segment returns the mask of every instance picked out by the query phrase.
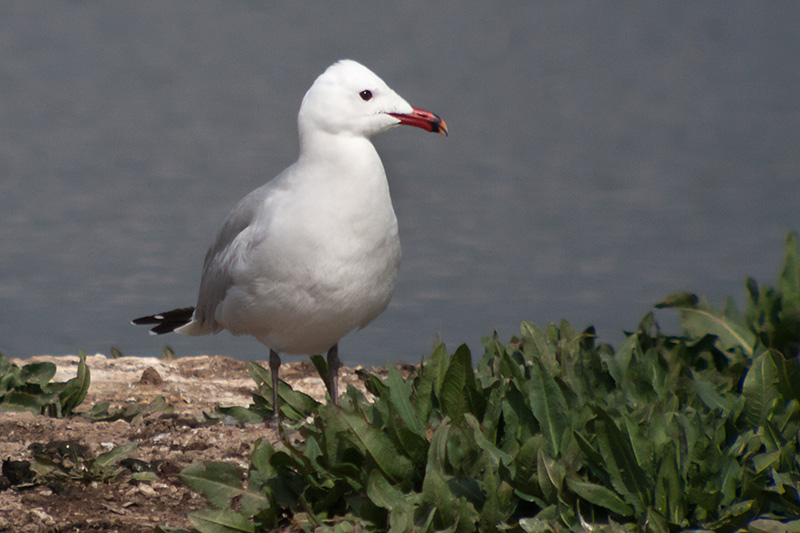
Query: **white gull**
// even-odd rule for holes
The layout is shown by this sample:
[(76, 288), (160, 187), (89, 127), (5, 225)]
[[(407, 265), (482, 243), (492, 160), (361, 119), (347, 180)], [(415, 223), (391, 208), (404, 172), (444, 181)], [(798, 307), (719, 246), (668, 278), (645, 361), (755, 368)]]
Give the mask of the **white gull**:
[(197, 305), (134, 319), (132, 323), (154, 325), (151, 333), (210, 334), (226, 329), (235, 335), (250, 334), (270, 349), (274, 413), (277, 418), (279, 353), (294, 355), (327, 353), (329, 394), (335, 404), (338, 400), (338, 341), (352, 330), (363, 328), (385, 310), (391, 298), (401, 257), (397, 224), (381, 159), (369, 137), (403, 123), (436, 133), (447, 134), (446, 125), (437, 115), (411, 106), (365, 66), (349, 59), (333, 64), (317, 78), (304, 97), (298, 115), (299, 159), (269, 182), (244, 197), (229, 214), (205, 258)]

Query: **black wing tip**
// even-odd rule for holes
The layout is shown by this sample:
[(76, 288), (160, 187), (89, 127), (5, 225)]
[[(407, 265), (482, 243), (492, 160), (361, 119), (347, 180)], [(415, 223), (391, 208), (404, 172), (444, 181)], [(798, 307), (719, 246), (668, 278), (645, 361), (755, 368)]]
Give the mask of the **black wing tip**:
[(171, 332), (180, 327), (188, 323), (192, 320), (195, 308), (193, 307), (186, 307), (172, 310), (167, 312), (135, 318), (130, 322), (134, 325), (157, 325), (150, 330), (151, 334), (160, 335)]

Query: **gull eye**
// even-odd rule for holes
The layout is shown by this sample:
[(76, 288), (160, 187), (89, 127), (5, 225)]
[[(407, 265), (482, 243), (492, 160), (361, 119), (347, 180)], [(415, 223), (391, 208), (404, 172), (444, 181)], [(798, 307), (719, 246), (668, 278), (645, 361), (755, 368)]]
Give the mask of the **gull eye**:
[(372, 92), (368, 90), (365, 90), (361, 92), (360, 91), (359, 95), (363, 101), (369, 101), (372, 97), (373, 96)]

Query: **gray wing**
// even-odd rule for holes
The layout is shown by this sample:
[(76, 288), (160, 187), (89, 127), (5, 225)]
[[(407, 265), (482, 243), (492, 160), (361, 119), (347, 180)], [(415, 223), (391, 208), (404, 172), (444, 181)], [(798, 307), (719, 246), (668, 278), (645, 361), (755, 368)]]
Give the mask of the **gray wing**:
[(232, 275), (232, 269), (236, 261), (234, 245), (238, 236), (252, 224), (259, 212), (263, 207), (265, 197), (268, 193), (268, 183), (250, 193), (240, 201), (227, 217), (220, 230), (213, 245), (208, 249), (204, 261), (202, 276), (194, 319), (204, 329), (218, 331), (222, 328), (215, 320), (215, 311), (220, 302), (224, 299), (233, 282)]

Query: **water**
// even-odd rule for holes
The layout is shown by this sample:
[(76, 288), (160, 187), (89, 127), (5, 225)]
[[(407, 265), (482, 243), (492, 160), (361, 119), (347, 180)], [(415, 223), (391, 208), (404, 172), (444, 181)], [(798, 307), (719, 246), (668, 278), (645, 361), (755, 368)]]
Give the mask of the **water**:
[[(497, 329), (504, 339), (515, 333), (522, 319), (543, 325), (566, 317), (577, 329), (594, 323), (602, 340), (617, 342), (656, 301), (677, 290), (699, 290), (715, 302), (730, 294), (742, 301), (745, 276), (772, 282), (780, 265), (783, 235), (800, 224), (800, 97), (800, 9), (794, 3), (715, 5), (688, 3), (639, 4), (577, 3), (434, 5), (419, 1), (394, 5), (354, 3), (136, 2), (16, 2), (0, 6), (0, 351), (9, 356), (108, 351), (113, 344), (129, 355), (156, 355), (168, 343), (180, 355), (211, 353), (246, 359), (266, 357), (266, 349), (251, 338), (151, 336), (127, 323), (132, 317), (194, 303), (203, 256), (225, 214), (242, 196), (295, 160), (297, 147), (295, 117), (303, 92), (328, 64), (346, 56), (364, 62), (414, 105), (440, 113), (452, 131), (448, 139), (405, 127), (375, 138), (389, 175), (404, 248), (404, 260), (392, 306), (368, 328), (345, 338), (339, 350), (347, 363), (377, 364), (400, 359), (416, 362), (438, 335), (452, 348), (463, 342), (480, 351), (480, 337)], [(674, 328), (672, 314), (659, 311), (658, 319)]]

